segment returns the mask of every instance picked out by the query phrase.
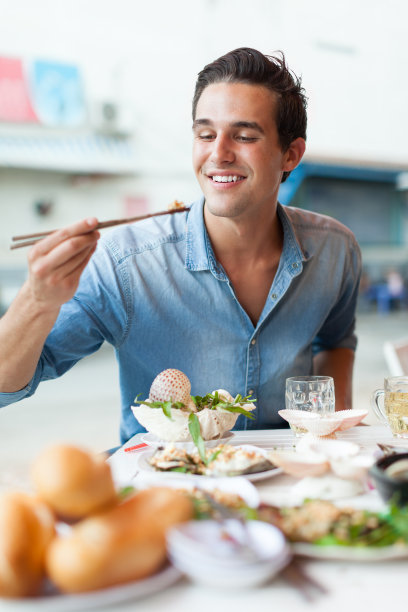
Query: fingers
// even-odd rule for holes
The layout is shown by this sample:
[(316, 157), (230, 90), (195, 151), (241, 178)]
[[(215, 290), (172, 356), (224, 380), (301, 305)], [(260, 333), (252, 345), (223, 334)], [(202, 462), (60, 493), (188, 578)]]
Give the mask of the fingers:
[(75, 223), (65, 228), (56, 231), (37, 243), (32, 250), (37, 256), (45, 255), (62, 243), (71, 239), (80, 238), (84, 240), (77, 241), (77, 245), (88, 245), (100, 236), (98, 233), (94, 231), (98, 223), (98, 219), (91, 217)]
[(77, 282), (80, 275), (88, 263), (92, 255), (96, 249), (96, 244), (81, 250), (81, 251), (56, 268), (43, 265), (40, 274), (38, 274), (38, 270), (33, 272), (47, 281), (48, 286), (57, 286), (65, 281), (66, 285), (72, 282)]
[(77, 289), (81, 274), (88, 263), (96, 248), (100, 233), (94, 230), (98, 222), (94, 217), (76, 223), (66, 228), (57, 231), (42, 240), (32, 247), (29, 253), (29, 281), (32, 293), (38, 303), (47, 304), (49, 308), (61, 305), (72, 297)]
[(96, 231), (92, 231), (96, 226), (98, 222), (96, 218), (90, 218), (79, 222), (68, 227), (57, 231), (37, 243), (29, 252), (28, 259), (31, 265), (32, 271), (40, 276), (46, 275), (49, 271), (54, 270), (61, 266), (68, 264), (70, 260), (75, 259), (83, 252), (83, 257), (87, 257), (87, 251), (95, 246), (100, 234)]

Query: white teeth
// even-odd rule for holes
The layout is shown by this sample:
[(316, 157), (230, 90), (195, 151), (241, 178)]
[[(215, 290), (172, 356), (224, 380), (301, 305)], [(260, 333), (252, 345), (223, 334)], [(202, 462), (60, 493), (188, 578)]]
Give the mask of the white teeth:
[(236, 175), (223, 176), (219, 175), (215, 175), (211, 177), (213, 181), (218, 182), (224, 183), (229, 182), (236, 182), (243, 179), (243, 177), (240, 177)]

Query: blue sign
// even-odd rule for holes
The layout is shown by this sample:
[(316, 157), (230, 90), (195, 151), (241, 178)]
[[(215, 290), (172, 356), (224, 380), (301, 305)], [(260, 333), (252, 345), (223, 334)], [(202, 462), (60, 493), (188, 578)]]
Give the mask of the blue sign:
[(86, 107), (81, 76), (78, 66), (48, 61), (36, 60), (31, 63), (30, 78), (30, 87), (31, 99), (39, 120), (46, 125), (58, 127), (72, 127), (79, 126), (86, 121)]

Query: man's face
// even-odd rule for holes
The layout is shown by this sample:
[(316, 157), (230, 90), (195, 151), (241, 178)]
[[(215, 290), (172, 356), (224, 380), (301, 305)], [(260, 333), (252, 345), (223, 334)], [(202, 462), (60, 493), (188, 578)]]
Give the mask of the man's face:
[(207, 209), (216, 216), (235, 218), (255, 214), (265, 206), (271, 210), (275, 206), (283, 171), (292, 169), (287, 167), (287, 155), (281, 150), (275, 120), (276, 99), (274, 93), (262, 86), (240, 83), (226, 83), (222, 82), (206, 86), (197, 104), (196, 115), (193, 125), (194, 142), (193, 151), (193, 162), (194, 170), (205, 197)]

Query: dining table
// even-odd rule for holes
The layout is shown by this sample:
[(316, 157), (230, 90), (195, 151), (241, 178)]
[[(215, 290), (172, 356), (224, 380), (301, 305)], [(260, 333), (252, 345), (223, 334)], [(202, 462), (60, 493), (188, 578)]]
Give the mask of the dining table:
[[(371, 612), (403, 609), (408, 579), (408, 554), (403, 557), (374, 556), (362, 561), (352, 550), (339, 550), (339, 557), (326, 558), (318, 553), (304, 556), (296, 556), (295, 575), (282, 571), (260, 586), (244, 588), (213, 587), (197, 583), (170, 566), (151, 579), (131, 586), (126, 592), (126, 586), (80, 595), (54, 597), (25, 600), (0, 600), (0, 612), (32, 612), (36, 610), (57, 612), (94, 609), (109, 612), (165, 612), (201, 611), (268, 612), (301, 611), (350, 612), (365, 609)], [(118, 488), (129, 486), (137, 487), (141, 472), (141, 456), (152, 449), (145, 443), (145, 434), (138, 433), (108, 458), (114, 480)], [(293, 450), (299, 440), (290, 429), (266, 430), (236, 431), (230, 443), (255, 445), (268, 450)], [(386, 425), (360, 425), (336, 434), (336, 438), (356, 443), (363, 454), (379, 454), (378, 444), (392, 444), (396, 441)], [(254, 482), (262, 502), (273, 505), (286, 503), (299, 479), (278, 471), (274, 474)], [(348, 499), (342, 499), (341, 504), (381, 511), (385, 506), (374, 486), (367, 481), (362, 491)]]

